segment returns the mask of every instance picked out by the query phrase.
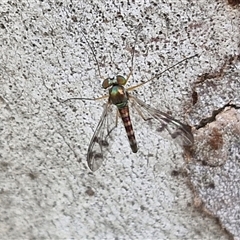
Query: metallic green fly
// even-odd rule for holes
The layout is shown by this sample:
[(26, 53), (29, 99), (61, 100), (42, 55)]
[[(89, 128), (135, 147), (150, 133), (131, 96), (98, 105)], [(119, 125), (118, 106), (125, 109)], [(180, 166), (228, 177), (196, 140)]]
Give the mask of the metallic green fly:
[[(156, 131), (160, 133), (167, 132), (169, 136), (183, 146), (189, 146), (193, 145), (194, 139), (189, 125), (184, 124), (163, 112), (146, 104), (142, 101), (129, 93), (132, 90), (151, 81), (156, 78), (160, 77), (164, 72), (168, 71), (177, 65), (196, 56), (196, 54), (179, 62), (168, 68), (159, 74), (156, 75), (150, 79), (135, 86), (125, 89), (124, 86), (128, 81), (132, 73), (133, 67), (131, 67), (130, 72), (126, 78), (118, 74), (115, 78), (107, 78), (103, 80), (102, 85), (103, 89), (109, 89), (109, 93), (108, 95), (93, 99), (89, 98), (71, 98), (64, 101), (64, 102), (75, 99), (78, 100), (98, 100), (108, 98), (108, 100), (104, 107), (104, 109), (99, 122), (88, 147), (87, 158), (87, 162), (89, 167), (92, 171), (96, 171), (101, 166), (104, 159), (104, 149), (109, 146), (108, 140), (113, 130), (117, 125), (117, 121), (113, 128), (109, 129), (109, 121), (112, 121), (108, 117), (111, 111), (111, 107), (115, 105), (118, 111), (117, 115), (121, 116), (125, 128), (132, 152), (134, 153), (138, 152), (138, 148), (132, 125), (129, 112), (129, 106), (136, 109), (136, 110), (143, 119), (156, 127)], [(88, 40), (86, 40), (93, 54), (95, 54)], [(97, 63), (99, 74), (100, 76), (100, 68), (95, 55), (94, 56)], [(134, 51), (135, 47), (134, 47), (132, 57), (132, 66), (133, 66)]]

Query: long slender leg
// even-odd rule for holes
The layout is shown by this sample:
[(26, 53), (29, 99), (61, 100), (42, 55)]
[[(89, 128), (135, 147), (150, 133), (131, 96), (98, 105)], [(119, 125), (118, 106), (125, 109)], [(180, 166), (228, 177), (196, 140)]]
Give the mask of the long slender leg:
[(136, 85), (131, 87), (126, 90), (131, 91), (147, 83), (152, 81), (154, 79), (159, 77), (164, 73), (175, 67), (183, 62), (184, 62), (194, 57), (198, 56), (198, 54), (195, 54), (195, 55), (188, 57), (178, 62), (170, 67), (166, 69), (160, 73), (156, 75), (149, 79), (148, 80)]
[(139, 24), (135, 38), (133, 49), (133, 51), (131, 61), (131, 65), (129, 74), (127, 75), (126, 82), (128, 81), (130, 77), (133, 73), (134, 59), (135, 53), (135, 49), (137, 41), (138, 35), (139, 34), (141, 30), (141, 26)]
[(104, 79), (101, 75), (99, 62), (98, 61), (96, 57), (96, 55), (94, 51), (93, 47), (90, 43), (86, 37), (86, 33), (83, 32), (83, 30), (80, 30), (89, 47), (93, 55), (94, 59), (97, 64), (98, 71), (99, 77), (103, 80)]

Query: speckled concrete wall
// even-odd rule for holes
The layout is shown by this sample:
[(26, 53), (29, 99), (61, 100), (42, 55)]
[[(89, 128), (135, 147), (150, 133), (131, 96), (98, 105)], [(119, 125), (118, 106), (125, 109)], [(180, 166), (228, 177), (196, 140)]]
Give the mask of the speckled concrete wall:
[[(239, 101), (240, 92), (239, 73), (239, 35), (240, 16), (239, 5), (231, 6), (225, 0), (173, 1), (30, 1), (1, 1), (0, 6), (0, 173), (0, 239), (227, 239), (232, 235), (236, 240), (240, 234), (239, 219)], [(92, 173), (87, 165), (87, 151), (91, 139), (100, 119), (107, 97), (97, 101), (81, 100), (61, 102), (70, 98), (97, 98), (109, 93), (101, 88), (102, 79), (120, 74), (127, 77), (132, 66), (133, 72), (127, 84), (127, 88), (156, 77), (152, 80), (131, 92), (151, 107), (156, 108), (191, 126), (196, 141), (192, 149), (184, 149), (169, 138), (164, 137), (140, 117), (139, 112), (129, 108), (139, 149), (137, 153), (132, 153), (121, 120), (108, 139), (108, 148), (98, 157), (104, 160), (98, 171)], [(161, 72), (185, 58), (196, 54), (199, 56), (188, 60), (159, 76)], [(106, 130), (115, 124), (115, 107), (114, 111)], [(135, 54), (132, 62), (134, 45)]]

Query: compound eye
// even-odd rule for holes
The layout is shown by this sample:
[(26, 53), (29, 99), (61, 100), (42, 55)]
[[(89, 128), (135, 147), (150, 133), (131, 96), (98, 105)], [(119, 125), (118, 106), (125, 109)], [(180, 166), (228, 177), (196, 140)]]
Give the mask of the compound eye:
[(104, 80), (102, 84), (102, 86), (105, 90), (106, 89), (113, 85), (115, 81), (114, 78), (108, 78), (104, 79)]
[(117, 74), (116, 80), (117, 78), (117, 83), (122, 86), (123, 85), (125, 85), (127, 81), (126, 78), (122, 77), (124, 76), (118, 75)]

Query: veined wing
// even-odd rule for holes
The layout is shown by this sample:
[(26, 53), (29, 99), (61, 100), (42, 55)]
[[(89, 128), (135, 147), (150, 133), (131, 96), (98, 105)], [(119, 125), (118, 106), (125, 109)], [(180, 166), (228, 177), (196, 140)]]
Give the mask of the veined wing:
[(112, 111), (112, 104), (108, 102), (108, 103), (105, 104), (104, 109), (97, 127), (90, 142), (87, 155), (87, 162), (89, 167), (92, 171), (96, 171), (101, 165), (104, 159), (104, 152), (109, 145), (107, 139), (109, 136), (114, 127), (110, 126), (110, 125), (114, 123), (116, 127), (116, 124), (114, 120), (109, 118), (112, 116), (111, 109)]
[(185, 146), (189, 146), (193, 145), (194, 139), (191, 131), (191, 127), (188, 125), (184, 124), (165, 113), (146, 104), (144, 102), (137, 98), (131, 95), (129, 95), (129, 100), (131, 101), (132, 105), (142, 117), (145, 121), (149, 121), (149, 125), (155, 127), (156, 127), (156, 131), (161, 133), (168, 132), (168, 135), (173, 139), (177, 141), (180, 145)]

